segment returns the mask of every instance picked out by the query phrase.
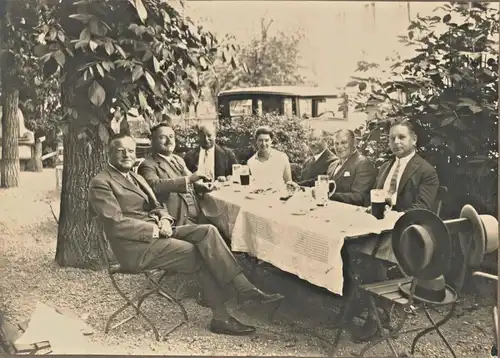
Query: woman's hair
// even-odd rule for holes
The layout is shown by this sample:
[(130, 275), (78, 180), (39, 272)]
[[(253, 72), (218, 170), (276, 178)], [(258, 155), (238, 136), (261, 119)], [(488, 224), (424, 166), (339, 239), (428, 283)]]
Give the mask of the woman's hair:
[(263, 135), (269, 135), (272, 141), (274, 138), (274, 133), (270, 127), (268, 126), (260, 126), (260, 128), (259, 126), (255, 132), (254, 137), (256, 139), (257, 139), (259, 135), (265, 134)]

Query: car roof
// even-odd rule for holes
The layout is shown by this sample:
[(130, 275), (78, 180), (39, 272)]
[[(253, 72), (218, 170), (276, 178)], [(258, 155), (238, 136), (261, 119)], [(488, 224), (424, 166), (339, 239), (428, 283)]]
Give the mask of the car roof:
[(261, 86), (259, 87), (252, 87), (232, 89), (219, 92), (218, 96), (242, 95), (249, 94), (269, 94), (302, 97), (328, 97), (335, 98), (339, 97), (337, 94), (338, 90), (328, 88), (320, 87), (294, 86)]

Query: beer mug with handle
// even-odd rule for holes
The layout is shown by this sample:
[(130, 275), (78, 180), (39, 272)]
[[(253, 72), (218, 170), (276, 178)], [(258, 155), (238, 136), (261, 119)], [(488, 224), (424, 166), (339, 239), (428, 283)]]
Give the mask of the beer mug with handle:
[(382, 189), (373, 189), (370, 191), (371, 213), (372, 215), (379, 220), (384, 219), (385, 216), (385, 212), (393, 209), (388, 201), (388, 194), (386, 190)]

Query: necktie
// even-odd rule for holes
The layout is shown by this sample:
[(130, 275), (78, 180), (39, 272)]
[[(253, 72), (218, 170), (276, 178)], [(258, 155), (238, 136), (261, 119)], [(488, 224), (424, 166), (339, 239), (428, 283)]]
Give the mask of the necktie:
[(394, 172), (390, 182), (389, 190), (389, 194), (392, 198), (392, 196), (396, 191), (397, 184), (397, 180), (400, 168), (400, 161), (401, 160), (397, 159), (397, 164)]
[(126, 178), (135, 186), (139, 188), (140, 188), (139, 184), (137, 182), (132, 176), (130, 173), (127, 173)]
[(177, 169), (179, 173), (179, 175), (183, 175), (184, 173), (184, 169), (178, 162), (175, 158), (171, 157), (170, 159), (169, 157), (169, 161), (175, 169)]

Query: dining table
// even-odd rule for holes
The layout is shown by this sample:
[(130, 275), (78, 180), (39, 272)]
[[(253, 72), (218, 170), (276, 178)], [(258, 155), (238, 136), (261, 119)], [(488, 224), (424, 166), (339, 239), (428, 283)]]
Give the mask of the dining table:
[(383, 219), (377, 219), (364, 208), (330, 200), (324, 205), (318, 205), (309, 188), (297, 191), (291, 195), (284, 187), (279, 189), (263, 189), (229, 182), (217, 185), (217, 189), (205, 194), (201, 201), (202, 213), (227, 238), (231, 241), (231, 251), (247, 253), (284, 271), (293, 274), (317, 286), (322, 287), (338, 295), (342, 295), (344, 281), (341, 251), (345, 243), (351, 240), (372, 240), (381, 234), (391, 231), (397, 220), (403, 213), (388, 211)]

